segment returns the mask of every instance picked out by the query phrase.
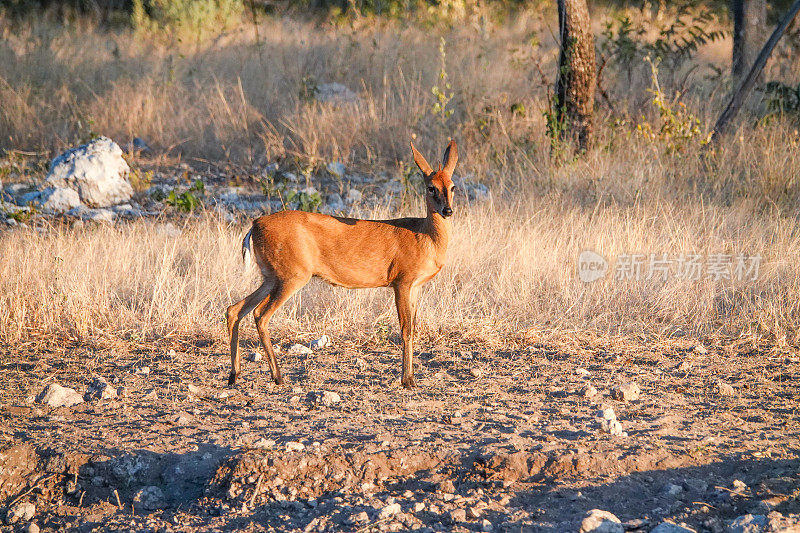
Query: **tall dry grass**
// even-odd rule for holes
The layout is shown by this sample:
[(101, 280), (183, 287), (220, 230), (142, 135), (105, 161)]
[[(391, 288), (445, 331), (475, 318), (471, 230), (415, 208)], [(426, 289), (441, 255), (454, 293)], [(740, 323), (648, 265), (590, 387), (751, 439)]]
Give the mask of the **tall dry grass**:
[[(718, 336), (797, 343), (800, 290), (800, 238), (795, 220), (767, 212), (754, 221), (750, 205), (730, 207), (658, 204), (587, 210), (554, 197), (491, 206), (458, 208), (447, 268), (429, 284), (421, 297), (420, 316), (424, 332), (490, 338), (527, 329), (588, 330), (606, 334), (642, 336)], [(223, 308), (255, 288), (255, 272), (244, 272), (238, 247), (246, 226), (226, 224), (210, 214), (186, 223), (180, 236), (170, 236), (159, 223), (139, 222), (123, 226), (76, 230), (58, 228), (48, 232), (16, 231), (0, 235), (0, 338), (7, 343), (23, 339), (32, 332), (67, 333), (77, 338), (108, 334), (138, 338), (200, 332), (223, 338)], [(363, 340), (397, 324), (390, 290), (383, 289), (348, 291), (313, 282), (275, 316), (280, 334), (294, 338), (324, 333)], [(588, 285), (577, 278), (577, 255), (584, 249), (596, 250), (610, 259), (633, 253), (762, 255), (759, 280), (682, 281), (677, 278), (621, 281), (612, 275)], [(389, 213), (377, 210), (367, 215), (382, 217)]]
[[(106, 31), (85, 20), (63, 27), (46, 21), (0, 22), (0, 147), (52, 153), (97, 131), (123, 142), (139, 135), (172, 158), (231, 159), (251, 168), (274, 158), (305, 168), (338, 159), (363, 172), (402, 173), (409, 160), (406, 143), (413, 133), (427, 154), (441, 148), (451, 134), (461, 142), (459, 170), (493, 187), (493, 204), (458, 208), (449, 264), (425, 291), (419, 312), (427, 332), (459, 332), (483, 336), (526, 329), (581, 330), (630, 335), (719, 335), (797, 343), (799, 166), (797, 129), (789, 119), (744, 126), (729, 144), (701, 163), (699, 135), (677, 150), (668, 149), (669, 142), (649, 140), (635, 131), (637, 122), (660, 126), (645, 64), (630, 79), (603, 74), (616, 108), (598, 107), (597, 148), (581, 159), (554, 165), (543, 121), (557, 52), (552, 36), (552, 13), (522, 12), (515, 18), (487, 27), (428, 28), (382, 20), (338, 26), (279, 18), (266, 19), (257, 31), (249, 24), (201, 46), (174, 46), (146, 40), (126, 31)], [(151, 221), (81, 230), (17, 231), (0, 233), (0, 340), (13, 343), (34, 332), (133, 336), (183, 334), (199, 331), (222, 335), (222, 309), (253, 286), (252, 274), (242, 274), (237, 247), (245, 228), (207, 216), (188, 219), (180, 237), (171, 237)], [(616, 281), (612, 277), (587, 285), (576, 279), (576, 257), (582, 249), (593, 249), (612, 259), (624, 253), (762, 255), (761, 277), (754, 281)], [(277, 320), (284, 335), (311, 335), (323, 331), (345, 336), (371, 336), (395, 323), (391, 294), (384, 290), (346, 291), (315, 283), (290, 302)], [(727, 82), (710, 67), (726, 68), (725, 42), (706, 47), (683, 73), (668, 73), (682, 84), (681, 100), (706, 130), (720, 109)], [(360, 95), (358, 104), (336, 107), (303, 100), (301, 88), (311, 82), (342, 82)], [(446, 38), (446, 69), (454, 91), (453, 116), (443, 122), (431, 113), (431, 88), (439, 79), (439, 36)], [(768, 75), (796, 85), (799, 71), (785, 60), (771, 65)], [(360, 214), (380, 218), (401, 214), (379, 210)], [(422, 212), (419, 204), (411, 204), (402, 213)]]

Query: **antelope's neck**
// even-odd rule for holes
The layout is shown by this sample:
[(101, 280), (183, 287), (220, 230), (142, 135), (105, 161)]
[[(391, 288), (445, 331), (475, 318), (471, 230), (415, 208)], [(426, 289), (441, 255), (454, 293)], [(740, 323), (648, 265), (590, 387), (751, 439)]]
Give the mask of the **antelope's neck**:
[(431, 239), (437, 253), (443, 262), (449, 243), (452, 231), (452, 224), (450, 220), (443, 217), (437, 212), (429, 208), (425, 225), (425, 231)]

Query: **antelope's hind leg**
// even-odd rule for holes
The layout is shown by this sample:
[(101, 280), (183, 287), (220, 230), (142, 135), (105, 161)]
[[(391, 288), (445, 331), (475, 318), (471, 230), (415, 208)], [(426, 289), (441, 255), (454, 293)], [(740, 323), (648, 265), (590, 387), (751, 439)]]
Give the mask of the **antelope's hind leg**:
[(228, 333), (230, 338), (231, 364), (231, 371), (228, 382), (229, 386), (234, 385), (237, 377), (240, 373), (241, 359), (239, 349), (239, 326), (242, 318), (255, 309), (264, 299), (268, 297), (274, 284), (273, 280), (264, 280), (258, 288), (244, 299), (228, 307), (226, 312)]
[(282, 386), (285, 382), (280, 370), (267, 325), (272, 315), (295, 293), (308, 283), (310, 276), (304, 277), (296, 277), (288, 280), (278, 281), (268, 297), (259, 303), (254, 311), (254, 318), (261, 343), (267, 356), (271, 374), (275, 383)]

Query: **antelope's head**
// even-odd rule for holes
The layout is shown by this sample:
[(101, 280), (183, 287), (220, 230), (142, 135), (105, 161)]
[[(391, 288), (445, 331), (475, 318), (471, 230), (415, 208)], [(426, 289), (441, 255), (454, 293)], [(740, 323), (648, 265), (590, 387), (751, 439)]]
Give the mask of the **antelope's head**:
[(417, 151), (412, 142), (411, 147), (415, 163), (423, 173), (426, 190), (426, 202), (430, 212), (435, 212), (445, 218), (450, 217), (453, 213), (454, 187), (452, 177), (458, 158), (457, 144), (452, 139), (443, 155), (444, 166), (440, 165), (435, 172), (419, 151)]

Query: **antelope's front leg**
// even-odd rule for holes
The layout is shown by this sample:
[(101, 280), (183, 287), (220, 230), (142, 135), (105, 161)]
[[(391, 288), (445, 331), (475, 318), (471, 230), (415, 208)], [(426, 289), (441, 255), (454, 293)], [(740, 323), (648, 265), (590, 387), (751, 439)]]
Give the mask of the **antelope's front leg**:
[(414, 325), (414, 321), (416, 310), (416, 291), (410, 285), (399, 285), (394, 287), (395, 295), (395, 299), (398, 315), (403, 343), (402, 381), (401, 381), (403, 388), (414, 388), (416, 385), (413, 375), (413, 348), (412, 344)]

